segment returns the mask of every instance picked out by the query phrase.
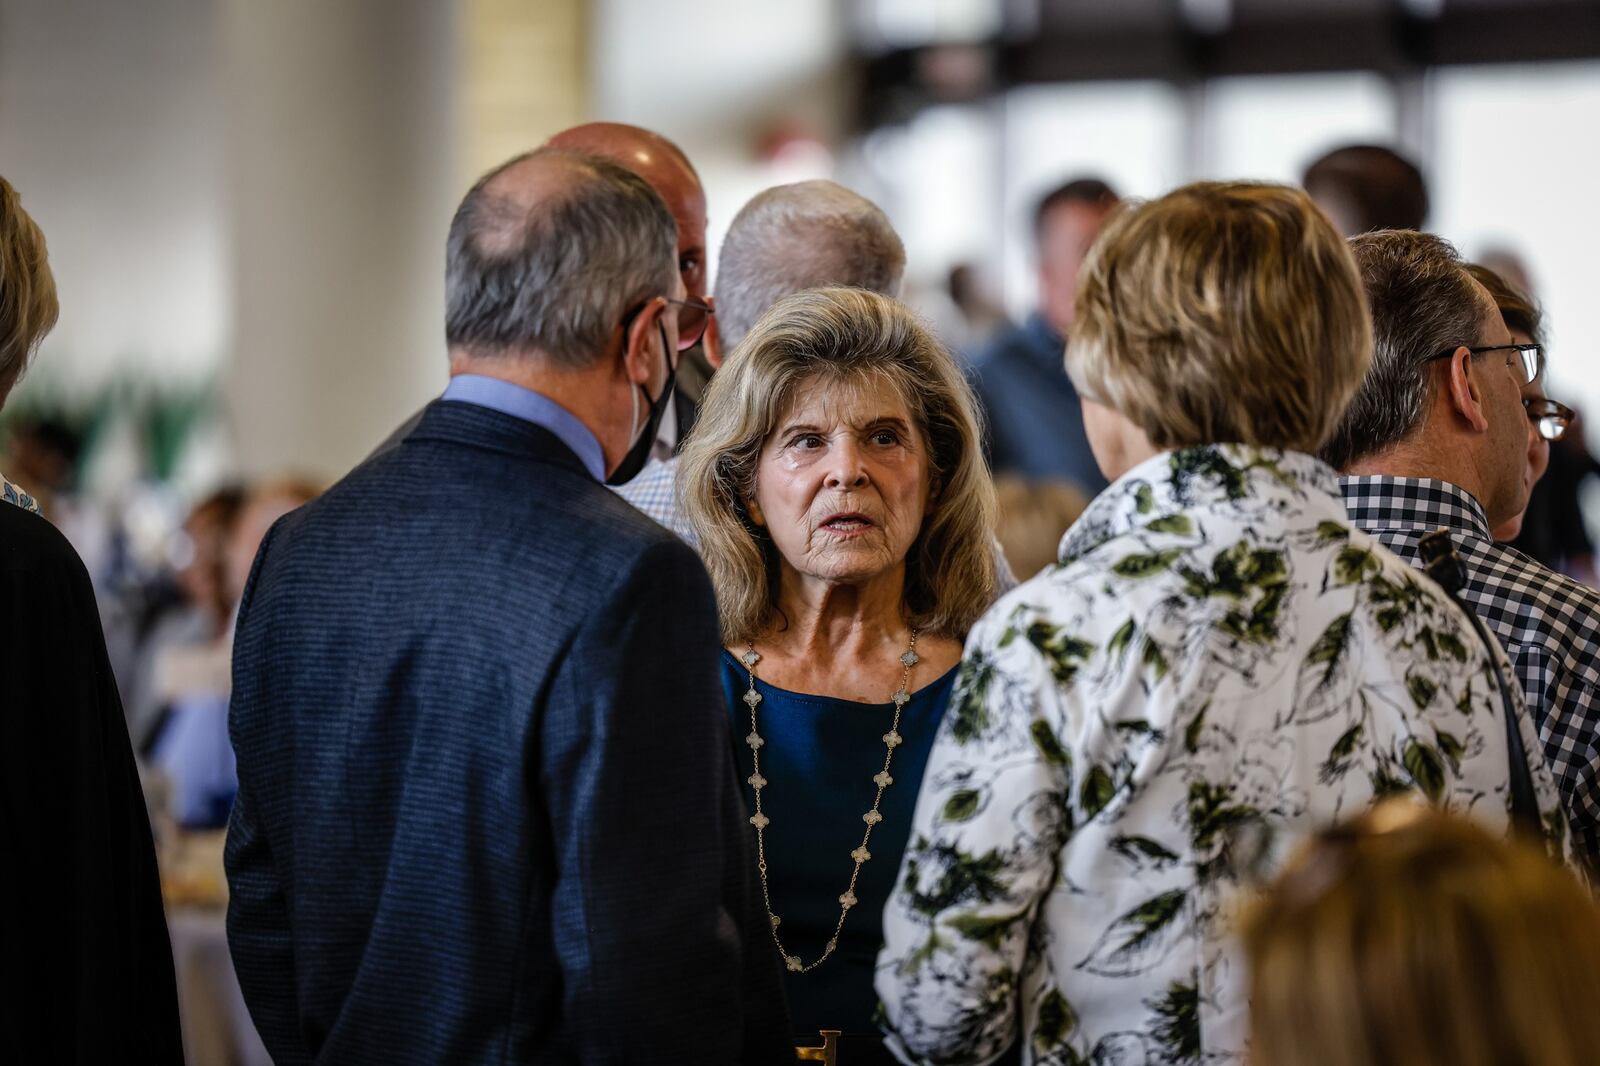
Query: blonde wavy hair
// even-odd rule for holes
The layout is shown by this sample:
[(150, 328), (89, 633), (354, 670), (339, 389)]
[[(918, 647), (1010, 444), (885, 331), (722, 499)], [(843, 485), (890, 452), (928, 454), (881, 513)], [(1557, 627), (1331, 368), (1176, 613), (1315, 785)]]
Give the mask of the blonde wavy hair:
[(48, 262), (46, 242), (37, 225), (21, 206), (19, 195), (9, 182), (0, 176), (0, 404), (20, 378), (38, 344), (56, 323), (59, 311), (55, 283)]
[(1396, 800), (1312, 838), (1292, 860), (1245, 922), (1244, 941), (1251, 967), (1252, 1063), (1258, 1066), (1368, 1066), (1377, 1062), (1415, 1066), (1582, 1066), (1600, 1053), (1600, 909), (1575, 878), (1529, 845), (1493, 836), (1475, 824), (1411, 801)]
[(754, 497), (761, 448), (801, 386), (814, 380), (852, 382), (878, 374), (891, 383), (905, 403), (928, 448), (931, 483), (929, 514), (906, 559), (905, 608), (910, 624), (924, 631), (960, 639), (995, 598), (998, 586), (994, 553), (995, 492), (981, 447), (980, 421), (972, 391), (951, 355), (906, 308), (889, 298), (859, 288), (831, 287), (795, 293), (777, 302), (761, 317), (710, 381), (695, 427), (685, 443), (676, 480), (682, 506), (700, 541), (701, 553), (715, 587), (725, 641), (734, 644), (766, 633), (777, 619), (778, 553), (769, 536), (750, 520), (746, 502)]
[(1161, 449), (1227, 442), (1314, 452), (1329, 438), (1371, 363), (1373, 340), (1362, 286), (1352, 252), (1304, 191), (1282, 185), (1202, 182), (1186, 186), (1156, 200), (1122, 209), (1094, 244), (1079, 275), (1067, 371), (1081, 394), (1122, 414)]

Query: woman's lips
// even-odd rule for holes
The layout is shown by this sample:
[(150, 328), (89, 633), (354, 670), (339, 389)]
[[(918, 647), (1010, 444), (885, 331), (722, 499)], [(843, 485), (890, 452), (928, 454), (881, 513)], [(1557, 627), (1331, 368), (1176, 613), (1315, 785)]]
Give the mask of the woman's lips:
[(834, 536), (846, 538), (862, 535), (875, 527), (875, 523), (859, 512), (843, 512), (830, 516), (821, 523), (820, 529)]

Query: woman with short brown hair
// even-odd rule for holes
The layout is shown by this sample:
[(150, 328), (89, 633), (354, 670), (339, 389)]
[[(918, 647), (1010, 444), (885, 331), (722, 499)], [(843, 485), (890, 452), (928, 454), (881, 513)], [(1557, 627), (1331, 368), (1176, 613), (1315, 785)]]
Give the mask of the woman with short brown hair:
[[(1348, 523), (1335, 472), (1314, 457), (1367, 370), (1371, 349), (1361, 288), (1349, 249), (1302, 191), (1245, 183), (1200, 183), (1120, 213), (1090, 252), (1081, 277), (1067, 367), (1083, 400), (1090, 443), (1110, 484), (1064, 536), (1056, 565), (1003, 598), (971, 631), (952, 707), (931, 754), (899, 883), (888, 905), (877, 984), (893, 1039), (910, 1062), (993, 1061), (1020, 1033), (1034, 1062), (1236, 1062), (1244, 1051), (1246, 1005), (1227, 921), (1241, 889), (1275, 868), (1295, 840), (1390, 793), (1407, 790), (1505, 827), (1511, 788), (1503, 703), (1493, 680), (1496, 657), (1445, 593)], [(1561, 824), (1554, 786), (1542, 763), (1531, 767), (1542, 811)], [(1515, 710), (1529, 751), (1540, 750), (1518, 700)]]

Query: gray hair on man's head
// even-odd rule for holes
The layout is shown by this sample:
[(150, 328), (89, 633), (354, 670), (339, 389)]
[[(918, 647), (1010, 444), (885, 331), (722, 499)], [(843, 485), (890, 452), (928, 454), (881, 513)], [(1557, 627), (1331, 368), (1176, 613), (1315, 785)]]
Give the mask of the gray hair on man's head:
[(1434, 387), (1429, 369), (1433, 355), (1476, 343), (1493, 308), (1468, 274), (1456, 249), (1443, 238), (1410, 230), (1384, 230), (1352, 237), (1350, 243), (1362, 280), (1374, 330), (1374, 354), (1370, 369), (1320, 456), (1333, 467), (1343, 470), (1356, 460), (1383, 451), (1404, 440), (1424, 423)]
[[(546, 148), (521, 155), (483, 176), (467, 194), (452, 220), (447, 244), (446, 339), (451, 348), (486, 357), (536, 352), (561, 365), (579, 369), (591, 365), (605, 347), (611, 333), (633, 307), (657, 295), (670, 295), (676, 276), (676, 224), (661, 198), (636, 174), (610, 161), (578, 153)], [(540, 163), (540, 171), (525, 177), (507, 172)]]
[(715, 291), (718, 332), (724, 351), (734, 348), (767, 310), (785, 296), (804, 290), (833, 286), (861, 288), (891, 297), (897, 296), (905, 264), (904, 246), (883, 211), (867, 199), (830, 180), (812, 180), (772, 187), (754, 196), (736, 215), (721, 247)]

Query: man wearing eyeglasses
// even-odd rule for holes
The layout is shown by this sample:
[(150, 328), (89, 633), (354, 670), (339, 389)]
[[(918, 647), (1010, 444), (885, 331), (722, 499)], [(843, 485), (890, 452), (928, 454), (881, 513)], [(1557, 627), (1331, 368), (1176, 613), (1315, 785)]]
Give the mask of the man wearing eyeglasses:
[[(1530, 497), (1525, 511), (1493, 530), (1496, 541), (1507, 543), (1550, 568), (1584, 580), (1579, 570), (1595, 551), (1584, 527), (1578, 490), (1585, 471), (1581, 461), (1582, 445), (1571, 446), (1582, 434), (1574, 432), (1575, 411), (1548, 396), (1544, 362), (1537, 379), (1524, 389), (1523, 401), (1529, 417), (1529, 441), (1527, 461)], [(1514, 341), (1543, 345), (1543, 314), (1533, 299), (1508, 277), (1477, 263), (1467, 265), (1468, 272), (1491, 294)]]
[(1492, 531), (1522, 514), (1530, 492), (1533, 438), (1557, 438), (1565, 428), (1566, 410), (1534, 392), (1543, 363), (1538, 343), (1514, 338), (1488, 290), (1472, 276), (1447, 241), (1412, 231), (1384, 231), (1355, 237), (1350, 242), (1365, 283), (1375, 340), (1373, 364), (1322, 456), (1341, 473), (1349, 518), (1404, 558), (1418, 562), (1420, 537), (1444, 527), (1469, 572), (1460, 596), (1505, 645), (1567, 808), (1576, 850), (1595, 866), (1600, 862), (1600, 594), (1495, 541)]

